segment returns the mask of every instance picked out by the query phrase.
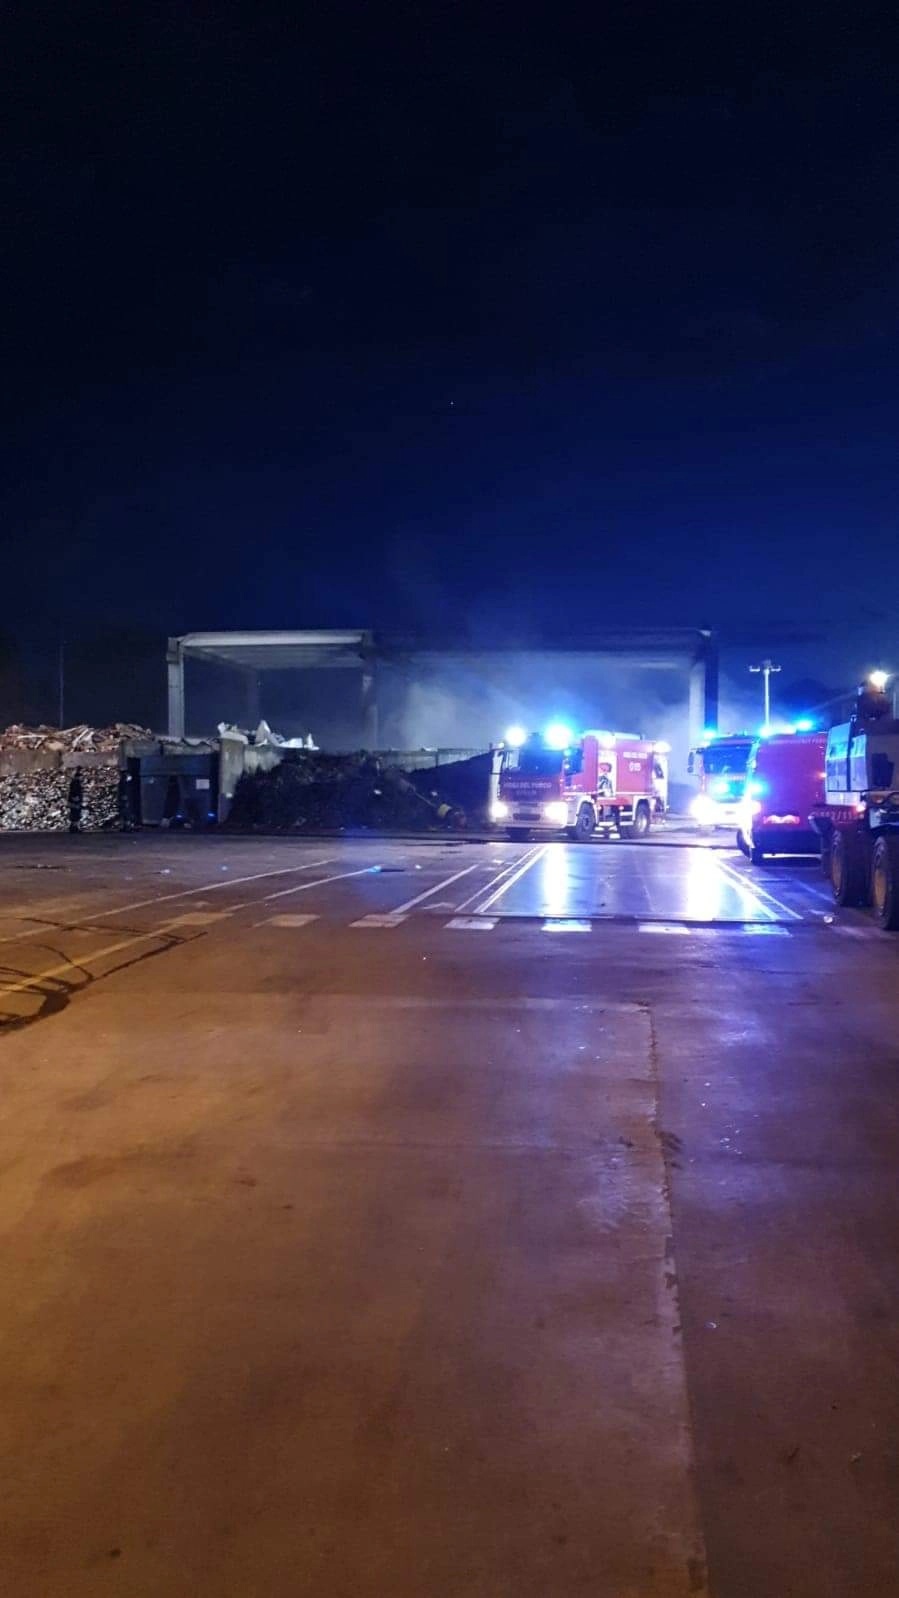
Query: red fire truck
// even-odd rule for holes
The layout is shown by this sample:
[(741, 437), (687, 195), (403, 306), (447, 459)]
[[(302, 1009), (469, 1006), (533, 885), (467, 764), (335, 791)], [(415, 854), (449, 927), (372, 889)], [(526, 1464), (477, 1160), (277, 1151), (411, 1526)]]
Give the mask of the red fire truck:
[(855, 711), (849, 722), (833, 727), (828, 734), (825, 761), (824, 802), (813, 807), (809, 820), (821, 839), (822, 863), (831, 880), (835, 902), (842, 906), (872, 905), (883, 930), (899, 930), (899, 719), (894, 718), (892, 698), (886, 691), (886, 673), (877, 672), (860, 688)]
[(491, 808), (492, 820), (505, 828), (509, 837), (520, 840), (535, 832), (549, 835), (563, 833), (578, 841), (587, 841), (595, 832), (604, 837), (617, 830), (624, 837), (642, 837), (667, 808), (667, 744), (644, 740), (633, 734), (593, 730), (565, 741), (550, 728), (545, 736), (533, 735), (516, 748), (504, 748), (496, 797)]
[(697, 778), (698, 790), (691, 803), (690, 813), (699, 828), (704, 831), (719, 827), (734, 827), (738, 825), (747, 764), (754, 739), (748, 734), (739, 733), (728, 735), (708, 734), (705, 742), (690, 751), (687, 772)]

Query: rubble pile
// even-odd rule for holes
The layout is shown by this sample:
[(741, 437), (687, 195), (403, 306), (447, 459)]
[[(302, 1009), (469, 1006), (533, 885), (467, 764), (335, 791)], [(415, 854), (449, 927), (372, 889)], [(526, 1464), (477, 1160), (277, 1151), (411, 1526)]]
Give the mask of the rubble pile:
[(94, 728), (84, 723), (63, 729), (42, 725), (36, 727), (14, 724), (0, 733), (0, 750), (22, 750), (69, 754), (73, 753), (116, 754), (122, 741), (148, 741), (154, 736), (151, 732), (135, 724), (117, 723), (105, 728)]
[(486, 752), (466, 759), (447, 763), (436, 768), (421, 768), (409, 773), (409, 780), (421, 794), (428, 795), (438, 803), (446, 804), (463, 813), (468, 826), (485, 826), (489, 820), (490, 779), (493, 761), (492, 753)]
[[(68, 792), (72, 771), (58, 767), (0, 776), (0, 831), (46, 831), (67, 830), (69, 823)], [(85, 768), (82, 772), (83, 798), (82, 831), (107, 830), (117, 824), (118, 768), (112, 764)]]
[(32, 728), (18, 723), (0, 732), (0, 831), (51, 831), (69, 828), (68, 793), (73, 771), (80, 761), (83, 793), (82, 830), (101, 830), (117, 824), (118, 760), (120, 747), (124, 741), (146, 742), (153, 735), (137, 725), (118, 723), (101, 729), (83, 723), (63, 729), (43, 725)]
[(407, 773), (371, 754), (334, 755), (298, 750), (286, 753), (285, 759), (271, 770), (245, 773), (237, 784), (228, 819), (228, 827), (236, 831), (427, 830), (466, 826), (468, 816), (443, 779), (453, 766)]

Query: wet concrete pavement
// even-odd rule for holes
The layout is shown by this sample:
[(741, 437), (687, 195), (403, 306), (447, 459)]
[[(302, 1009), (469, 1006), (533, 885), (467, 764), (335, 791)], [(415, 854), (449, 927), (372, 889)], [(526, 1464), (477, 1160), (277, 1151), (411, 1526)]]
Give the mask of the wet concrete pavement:
[(780, 862), (755, 873), (738, 856), (699, 848), (135, 838), (0, 843), (4, 1099), (0, 1154), (3, 1370), (1, 1543), (8, 1590), (23, 1594), (404, 1594), (793, 1595), (895, 1594), (899, 1567), (897, 1339), (899, 1094), (895, 1038), (897, 945), (857, 914), (836, 915), (813, 867)]

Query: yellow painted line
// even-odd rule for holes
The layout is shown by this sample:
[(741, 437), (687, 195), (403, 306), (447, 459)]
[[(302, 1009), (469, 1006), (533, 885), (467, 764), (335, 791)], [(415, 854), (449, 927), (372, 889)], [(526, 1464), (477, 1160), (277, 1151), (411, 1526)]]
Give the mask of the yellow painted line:
[(166, 938), (164, 930), (157, 929), (122, 940), (74, 960), (67, 961), (12, 984), (0, 986), (0, 998), (13, 994), (30, 991), (39, 987), (46, 982), (62, 976), (67, 972), (76, 971), (121, 951), (135, 946), (142, 942)]
[[(330, 857), (300, 865), (276, 869), (236, 878), (221, 877), (213, 881), (190, 888), (84, 914), (71, 910), (62, 913), (54, 904), (47, 905), (45, 918), (40, 925), (20, 933), (0, 938), (0, 944), (17, 943), (26, 939), (46, 936), (51, 916), (55, 914), (63, 916), (73, 924), (83, 925), (114, 916), (123, 916), (137, 910), (227, 888), (310, 869), (315, 869), (331, 862)], [(33, 916), (25, 915), (20, 919), (35, 920)]]

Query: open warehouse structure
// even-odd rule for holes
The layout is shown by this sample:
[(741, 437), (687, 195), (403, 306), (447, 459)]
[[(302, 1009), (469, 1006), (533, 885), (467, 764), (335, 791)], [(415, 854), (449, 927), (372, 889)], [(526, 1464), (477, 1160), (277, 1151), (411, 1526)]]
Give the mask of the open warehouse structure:
[(715, 636), (705, 629), (634, 629), (605, 630), (590, 638), (563, 637), (560, 641), (467, 643), (342, 629), (251, 632), (194, 632), (168, 640), (169, 736), (208, 733), (220, 720), (254, 727), (262, 716), (287, 737), (308, 735), (325, 750), (445, 748), (475, 751), (498, 741), (510, 723), (536, 728), (557, 717), (576, 727), (608, 726), (666, 739), (671, 745), (674, 783), (685, 780), (688, 750), (717, 716), (718, 666)]

